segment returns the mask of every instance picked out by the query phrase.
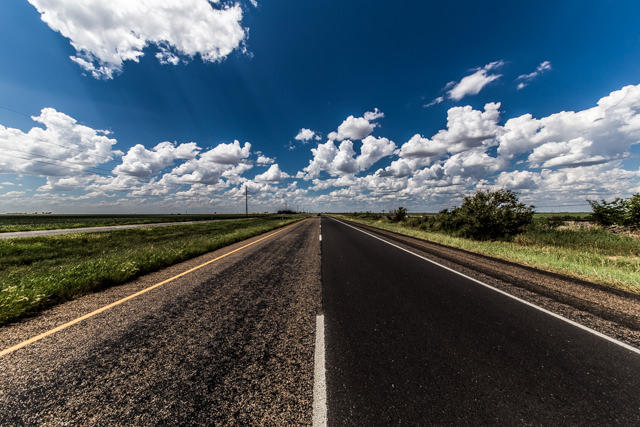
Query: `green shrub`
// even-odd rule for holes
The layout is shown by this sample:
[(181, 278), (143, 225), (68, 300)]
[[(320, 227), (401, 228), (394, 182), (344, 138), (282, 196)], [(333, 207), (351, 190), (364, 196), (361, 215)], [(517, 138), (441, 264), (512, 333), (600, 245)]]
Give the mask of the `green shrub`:
[(401, 206), (400, 207), (394, 211), (391, 211), (389, 217), (388, 217), (391, 221), (396, 222), (400, 222), (405, 220), (407, 216), (407, 209)]
[(533, 206), (528, 207), (519, 201), (516, 193), (510, 190), (485, 191), (479, 190), (472, 196), (465, 197), (462, 204), (456, 211), (458, 223), (458, 234), (464, 237), (469, 237), (479, 240), (486, 240), (507, 239), (525, 230), (526, 226), (533, 221)]
[(444, 231), (462, 237), (467, 237), (479, 240), (496, 240), (501, 239), (508, 240), (517, 234), (523, 232), (533, 219), (533, 206), (527, 206), (519, 202), (516, 193), (510, 190), (485, 191), (479, 190), (472, 196), (465, 197), (461, 206), (450, 211), (446, 209), (427, 219), (425, 223), (425, 229), (432, 231)]
[(405, 221), (405, 222), (408, 227), (420, 229), (421, 228), (424, 221), (423, 217), (421, 216), (414, 216), (410, 217), (407, 217)]
[(640, 193), (637, 193), (627, 200), (627, 217), (629, 225), (640, 226)]
[(611, 202), (604, 200), (599, 201), (587, 200), (592, 209), (591, 219), (602, 225), (615, 225), (640, 226), (640, 193), (637, 193), (628, 199), (617, 198)]
[(592, 216), (593, 220), (600, 224), (605, 225), (622, 224), (626, 223), (627, 212), (628, 210), (626, 200), (617, 197), (614, 201), (610, 202), (603, 200), (600, 202), (592, 200), (587, 200), (592, 209)]

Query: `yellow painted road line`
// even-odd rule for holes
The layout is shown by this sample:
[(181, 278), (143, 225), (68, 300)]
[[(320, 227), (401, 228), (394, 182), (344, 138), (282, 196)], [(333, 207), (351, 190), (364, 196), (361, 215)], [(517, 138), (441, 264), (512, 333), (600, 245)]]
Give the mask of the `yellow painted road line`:
[(201, 268), (262, 241), (280, 233), (292, 227), (298, 223), (295, 223), (243, 246), (188, 270), (170, 278), (146, 288), (124, 298), (102, 307), (96, 310), (34, 337), (1, 351), (0, 352), (0, 358), (15, 351), (56, 333), (82, 321), (101, 313), (152, 290), (195, 271)]

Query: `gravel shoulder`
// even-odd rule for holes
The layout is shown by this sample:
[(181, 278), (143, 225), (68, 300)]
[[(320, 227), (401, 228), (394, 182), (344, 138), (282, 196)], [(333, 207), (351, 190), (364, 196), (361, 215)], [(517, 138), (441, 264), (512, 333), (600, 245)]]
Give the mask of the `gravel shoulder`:
[[(315, 318), (320, 308), (320, 266), (319, 221), (314, 218), (296, 224), (284, 232), (220, 260), (6, 356), (0, 359), (0, 425), (60, 426), (65, 425), (208, 425), (245, 426), (311, 425)], [(245, 245), (259, 236), (139, 279), (56, 307), (37, 316), (0, 328), (0, 347), (5, 348)]]
[(619, 340), (640, 348), (640, 296), (635, 294), (556, 274), (481, 255), (354, 222), (344, 221), (354, 226), (393, 241), (395, 243), (442, 264), (518, 297)]

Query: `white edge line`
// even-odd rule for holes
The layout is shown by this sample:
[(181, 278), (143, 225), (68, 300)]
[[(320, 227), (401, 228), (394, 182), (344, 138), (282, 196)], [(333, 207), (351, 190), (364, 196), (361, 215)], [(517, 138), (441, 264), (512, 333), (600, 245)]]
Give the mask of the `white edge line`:
[(316, 318), (316, 333), (315, 344), (314, 367), (313, 413), (313, 427), (327, 427), (327, 409), (326, 386), (325, 354), (324, 323), (324, 315), (318, 315)]
[(331, 219), (367, 235), (413, 255), (465, 278), (494, 291), (540, 311), (563, 321), (617, 345), (635, 353), (640, 355), (640, 349), (620, 341), (581, 324), (522, 299), (467, 275), (411, 251), (351, 225), (333, 218)]

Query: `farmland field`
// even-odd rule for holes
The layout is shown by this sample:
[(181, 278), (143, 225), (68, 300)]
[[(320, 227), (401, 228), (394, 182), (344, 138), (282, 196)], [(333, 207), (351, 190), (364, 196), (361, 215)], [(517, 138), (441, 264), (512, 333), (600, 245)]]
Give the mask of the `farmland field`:
[[(61, 214), (5, 214), (0, 216), (0, 232), (12, 232), (69, 228), (75, 228), (122, 225), (159, 223), (166, 222), (181, 222), (244, 218), (244, 214), (94, 214), (71, 214), (67, 215)], [(262, 216), (254, 214), (250, 217)]]

